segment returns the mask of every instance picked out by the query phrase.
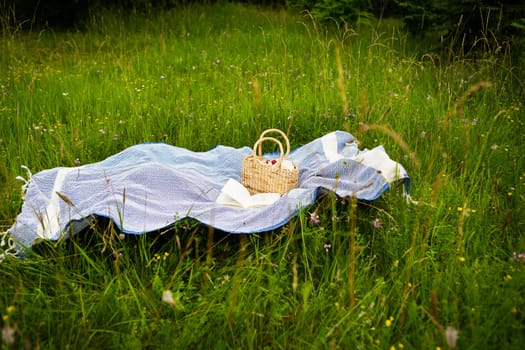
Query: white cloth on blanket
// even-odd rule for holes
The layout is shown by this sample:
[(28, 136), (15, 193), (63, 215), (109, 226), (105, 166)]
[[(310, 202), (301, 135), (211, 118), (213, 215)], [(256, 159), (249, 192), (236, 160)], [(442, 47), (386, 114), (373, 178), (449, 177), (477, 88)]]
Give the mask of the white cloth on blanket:
[(317, 197), (319, 189), (333, 191), (340, 197), (355, 195), (360, 200), (374, 200), (389, 188), (389, 183), (398, 180), (404, 180), (408, 189), (409, 177), (403, 166), (391, 160), (382, 147), (360, 151), (352, 134), (337, 130), (292, 151), (289, 157), (299, 168), (299, 187), (291, 191), (269, 206), (244, 208), (219, 204), (216, 200), (228, 179), (240, 180), (243, 158), (253, 152), (250, 147), (234, 148), (220, 145), (206, 152), (198, 152), (162, 143), (145, 143), (130, 147), (102, 161), (71, 168), (53, 168), (36, 173), (30, 179), (21, 212), (8, 233), (22, 245), (30, 247), (40, 239), (58, 240), (64, 232), (75, 233), (86, 227), (93, 216), (110, 218), (124, 233), (137, 234), (150, 232), (165, 228), (184, 218), (192, 218), (222, 231), (233, 233), (254, 233), (272, 230), (285, 224), (302, 209), (312, 204)]

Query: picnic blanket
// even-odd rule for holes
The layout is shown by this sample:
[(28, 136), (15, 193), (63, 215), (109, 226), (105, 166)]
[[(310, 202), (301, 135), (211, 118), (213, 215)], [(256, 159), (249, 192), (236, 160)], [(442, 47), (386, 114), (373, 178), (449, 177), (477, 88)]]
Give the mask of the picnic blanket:
[[(288, 159), (294, 162), (299, 168), (298, 188), (292, 190), (269, 206), (244, 208), (221, 204), (216, 201), (228, 179), (240, 180), (243, 158), (253, 152), (250, 147), (234, 148), (222, 145), (205, 152), (197, 152), (164, 143), (145, 143), (132, 146), (99, 162), (75, 167), (61, 167), (41, 171), (31, 176), (26, 186), (25, 197), (21, 211), (13, 225), (2, 237), (3, 249), (15, 250), (13, 241), (20, 247), (30, 247), (41, 239), (57, 240), (66, 233), (73, 234), (87, 227), (94, 217), (106, 217), (111, 219), (124, 234), (141, 234), (167, 228), (183, 218), (193, 218), (201, 223), (229, 233), (256, 233), (275, 229), (285, 224), (301, 210), (311, 205), (319, 195), (319, 191), (332, 191), (341, 197), (354, 196), (361, 200), (370, 201), (379, 197), (394, 181), (404, 180), (408, 191), (409, 178), (405, 168), (400, 164), (390, 159), (382, 146), (369, 150), (359, 150), (357, 142), (353, 135), (342, 131), (334, 131), (292, 151)], [(277, 157), (274, 153), (266, 157)]]

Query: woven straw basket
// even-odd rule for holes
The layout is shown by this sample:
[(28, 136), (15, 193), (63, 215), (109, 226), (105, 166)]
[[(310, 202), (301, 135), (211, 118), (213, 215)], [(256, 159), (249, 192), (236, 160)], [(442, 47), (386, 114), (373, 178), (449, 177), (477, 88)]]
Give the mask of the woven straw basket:
[[(298, 167), (293, 163), (293, 169), (282, 168), (283, 161), (287, 160), (290, 150), (290, 144), (288, 138), (285, 133), (278, 129), (269, 129), (264, 131), (256, 142), (253, 148), (253, 154), (247, 156), (243, 159), (242, 170), (242, 184), (249, 190), (251, 194), (260, 193), (278, 193), (283, 194), (298, 186)], [(262, 155), (262, 142), (270, 141), (277, 144), (280, 150), (279, 158), (273, 163), (269, 160), (265, 160)], [(264, 136), (269, 133), (280, 133), (286, 144), (286, 151), (284, 151), (282, 143), (277, 138)]]

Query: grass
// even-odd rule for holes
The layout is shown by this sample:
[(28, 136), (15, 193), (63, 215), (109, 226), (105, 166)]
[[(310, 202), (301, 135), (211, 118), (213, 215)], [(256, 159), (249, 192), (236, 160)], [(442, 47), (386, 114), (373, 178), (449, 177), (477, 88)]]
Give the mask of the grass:
[[(64, 32), (46, 31), (24, 33), (5, 27), (0, 42), (0, 118), (0, 225), (6, 230), (16, 217), (22, 202), (19, 180), (22, 164), (35, 172), (57, 166), (72, 166), (100, 160), (139, 142), (165, 142), (195, 150), (207, 150), (220, 143), (237, 147), (252, 144), (262, 130), (273, 126), (289, 131), (293, 148), (333, 130), (348, 130), (359, 138), (362, 148), (383, 144), (392, 158), (404, 163), (412, 179), (411, 195), (419, 204), (407, 204), (395, 188), (373, 203), (360, 203), (327, 195), (280, 230), (256, 235), (229, 235), (186, 220), (169, 231), (137, 236), (120, 236), (111, 223), (102, 221), (88, 231), (64, 241), (39, 243), (25, 260), (7, 259), (0, 265), (0, 310), (3, 335), (1, 348), (210, 348), (447, 349), (446, 328), (458, 330), (457, 349), (519, 349), (525, 342), (525, 265), (513, 259), (513, 252), (525, 252), (524, 225), (525, 168), (522, 141), (524, 136), (523, 71), (517, 63), (524, 56), (508, 47), (486, 51), (481, 57), (453, 56), (443, 60), (390, 23), (358, 25), (354, 28), (321, 25), (308, 17), (282, 11), (230, 4), (191, 6), (148, 15), (101, 12), (89, 19), (84, 30)], [(319, 225), (309, 221), (311, 212), (319, 215)]]

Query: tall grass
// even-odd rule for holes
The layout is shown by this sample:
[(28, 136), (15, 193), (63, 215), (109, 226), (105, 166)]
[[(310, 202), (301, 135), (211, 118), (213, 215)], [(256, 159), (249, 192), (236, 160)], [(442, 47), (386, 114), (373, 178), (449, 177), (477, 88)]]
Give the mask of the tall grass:
[(281, 229), (263, 234), (232, 236), (186, 220), (169, 231), (137, 236), (121, 236), (110, 222), (101, 221), (82, 234), (63, 241), (40, 243), (25, 260), (8, 259), (0, 265), (0, 308), (4, 348), (240, 348), (442, 349), (455, 346), (450, 338), (458, 330), (457, 348), (520, 348), (525, 341), (525, 266), (512, 254), (525, 252), (524, 225), (525, 166), (523, 155), (523, 71), (509, 64), (510, 49), (498, 54), (489, 50), (481, 60), (458, 55), (445, 62), (406, 35), (395, 23), (363, 24), (357, 27), (323, 25), (306, 16), (248, 6), (225, 4), (177, 8), (163, 13), (133, 14), (99, 12), (87, 21), (85, 30), (65, 32), (42, 31), (25, 34), (6, 27), (0, 40), (0, 178), (3, 184), (0, 199), (0, 225), (7, 230), (21, 206), (20, 183), (15, 179), (24, 164), (34, 172), (56, 166), (71, 166), (97, 161), (139, 142), (166, 142), (194, 150), (207, 150), (218, 144), (250, 146), (262, 130), (271, 126), (289, 130), (293, 148), (333, 130), (348, 130), (358, 137), (362, 148), (383, 144), (392, 158), (405, 164), (412, 179), (411, 195), (419, 204), (406, 204), (397, 187), (373, 203), (357, 203), (328, 194)]

